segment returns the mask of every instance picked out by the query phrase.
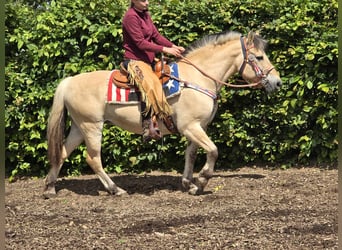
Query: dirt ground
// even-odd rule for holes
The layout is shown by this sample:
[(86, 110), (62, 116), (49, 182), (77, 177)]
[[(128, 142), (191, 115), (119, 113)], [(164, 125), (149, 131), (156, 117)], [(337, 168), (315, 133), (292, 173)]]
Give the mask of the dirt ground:
[(207, 186), (205, 194), (198, 196), (192, 196), (181, 190), (181, 174), (177, 173), (154, 172), (141, 175), (111, 175), (112, 179), (121, 187), (127, 190), (130, 195), (123, 197), (117, 197), (107, 194), (96, 176), (90, 175), (73, 178), (60, 178), (57, 183), (58, 198), (46, 200), (42, 198), (42, 179), (32, 179), (20, 180), (11, 184), (6, 181), (5, 192), (6, 224), (5, 228), (6, 238), (5, 249), (159, 249), (292, 249), (337, 249), (337, 211), (338, 201), (337, 184), (338, 174), (336, 169), (330, 170), (315, 168), (306, 168), (283, 170), (272, 170), (257, 168), (243, 168), (235, 171), (217, 171)]

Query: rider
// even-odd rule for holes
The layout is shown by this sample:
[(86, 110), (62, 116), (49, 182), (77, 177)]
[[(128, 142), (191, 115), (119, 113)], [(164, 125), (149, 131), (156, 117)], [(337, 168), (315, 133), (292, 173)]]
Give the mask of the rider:
[(154, 24), (148, 11), (149, 0), (130, 0), (131, 4), (124, 16), (122, 21), (123, 35), (124, 59), (124, 64), (127, 68), (130, 75), (130, 79), (138, 86), (142, 93), (141, 112), (142, 116), (143, 136), (144, 141), (152, 139), (160, 139), (160, 133), (155, 122), (152, 121), (156, 116), (161, 119), (169, 117), (172, 113), (171, 108), (166, 101), (162, 88), (158, 78), (153, 71), (153, 64), (156, 53), (163, 52), (174, 56), (179, 57), (185, 49), (183, 47), (177, 46), (160, 34)]

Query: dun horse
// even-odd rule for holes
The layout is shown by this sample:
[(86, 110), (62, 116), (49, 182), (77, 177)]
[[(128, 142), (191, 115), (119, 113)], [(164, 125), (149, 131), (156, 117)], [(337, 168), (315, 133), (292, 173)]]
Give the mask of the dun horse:
[[(180, 82), (182, 86), (180, 93), (169, 98), (168, 101), (172, 108), (173, 112), (172, 118), (179, 134), (183, 135), (188, 139), (188, 144), (185, 154), (185, 165), (182, 180), (182, 186), (191, 194), (201, 194), (214, 172), (214, 167), (218, 154), (218, 149), (206, 133), (206, 128), (212, 120), (217, 110), (217, 94), (224, 85), (229, 85), (225, 82), (236, 73), (240, 73), (241, 77), (252, 86), (256, 88), (263, 88), (268, 92), (272, 92), (281, 88), (281, 79), (265, 53), (266, 40), (251, 32), (245, 37), (236, 32), (224, 32), (219, 34), (209, 35), (197, 41), (186, 50), (183, 57), (177, 61)], [(122, 188), (118, 187), (104, 171), (101, 160), (101, 149), (102, 131), (104, 122), (109, 122), (131, 132), (139, 134), (142, 132), (140, 107), (139, 103), (115, 104), (107, 102), (109, 71), (94, 71), (96, 72), (83, 73), (65, 79), (57, 86), (48, 125), (48, 154), (51, 168), (45, 180), (44, 196), (48, 198), (56, 196), (55, 184), (61, 168), (65, 160), (78, 145), (85, 141), (87, 149), (86, 161), (97, 175), (106, 189), (110, 194), (121, 195), (127, 193)], [(192, 177), (197, 150), (200, 146), (206, 151), (206, 161), (197, 178)], [(71, 121), (71, 127), (68, 136), (64, 139), (66, 115), (68, 110)], [(163, 123), (159, 121), (159, 127), (163, 135), (170, 134), (170, 132)]]

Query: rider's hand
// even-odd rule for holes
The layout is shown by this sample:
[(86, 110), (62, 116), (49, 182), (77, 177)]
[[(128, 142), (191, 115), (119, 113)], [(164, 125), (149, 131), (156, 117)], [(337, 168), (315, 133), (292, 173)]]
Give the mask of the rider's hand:
[(174, 45), (171, 47), (178, 49), (181, 53), (185, 51), (185, 48), (181, 46)]
[(182, 52), (184, 52), (185, 49), (183, 47), (179, 47), (179, 46), (174, 45), (171, 47), (163, 47), (163, 52), (174, 56), (179, 57), (181, 56)]

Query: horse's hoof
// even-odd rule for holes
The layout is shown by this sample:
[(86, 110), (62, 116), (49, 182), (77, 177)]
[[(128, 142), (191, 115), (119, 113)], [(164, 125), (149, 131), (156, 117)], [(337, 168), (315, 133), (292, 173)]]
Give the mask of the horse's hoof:
[(204, 189), (200, 188), (194, 184), (191, 184), (190, 187), (189, 192), (188, 190), (189, 194), (194, 195), (198, 195), (203, 194), (203, 190)]
[(118, 188), (117, 189), (117, 190), (115, 194), (117, 196), (128, 196), (128, 194), (124, 189)]
[(43, 193), (43, 198), (48, 199), (55, 198), (57, 196), (56, 192), (46, 191)]
[(195, 183), (198, 184), (201, 188), (202, 186), (202, 190), (208, 183), (209, 179), (205, 177), (199, 177), (197, 181), (199, 183)]
[(190, 188), (191, 182), (191, 181), (185, 178), (182, 178), (182, 185), (187, 192)]
[(55, 186), (51, 184), (50, 185), (46, 185), (44, 189), (43, 196), (46, 199), (55, 198), (57, 195), (55, 188)]

